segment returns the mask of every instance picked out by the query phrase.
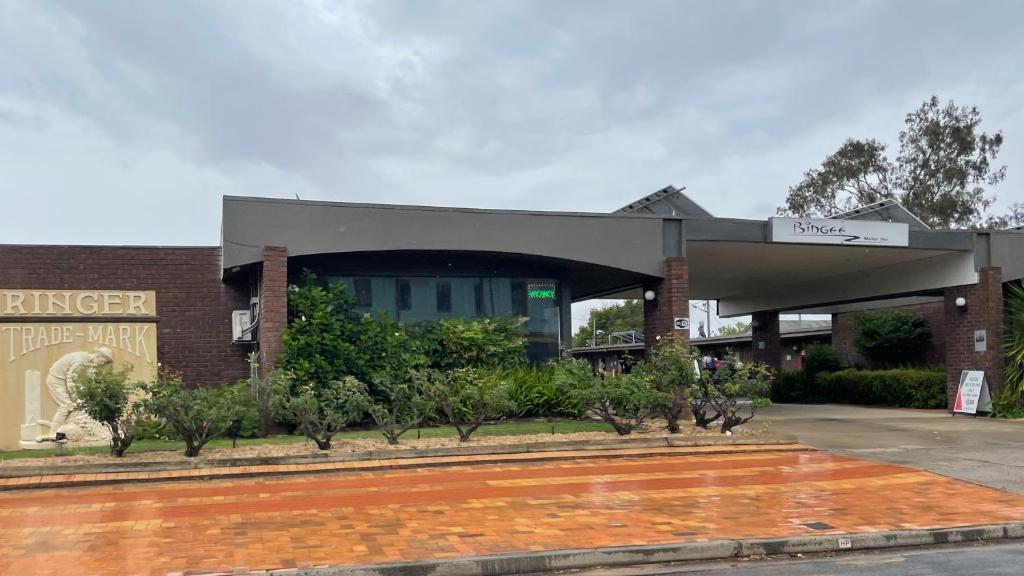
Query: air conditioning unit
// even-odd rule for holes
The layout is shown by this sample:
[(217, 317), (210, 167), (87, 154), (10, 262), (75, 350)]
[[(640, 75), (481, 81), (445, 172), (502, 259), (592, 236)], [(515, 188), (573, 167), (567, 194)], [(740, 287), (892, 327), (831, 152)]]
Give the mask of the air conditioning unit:
[(245, 342), (253, 342), (253, 336), (252, 314), (250, 310), (234, 310), (232, 313), (232, 339), (234, 343)]

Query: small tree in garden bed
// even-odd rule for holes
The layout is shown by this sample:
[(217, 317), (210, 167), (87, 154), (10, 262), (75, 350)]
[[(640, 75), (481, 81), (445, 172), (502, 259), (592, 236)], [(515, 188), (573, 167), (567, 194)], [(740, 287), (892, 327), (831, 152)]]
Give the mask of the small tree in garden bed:
[(163, 420), (176, 436), (186, 443), (185, 456), (192, 457), (198, 456), (201, 450), (210, 440), (225, 435), (233, 425), (241, 419), (246, 406), (242, 406), (237, 402), (238, 394), (249, 394), (243, 383), (214, 389), (187, 386), (178, 375), (164, 371), (155, 381), (147, 386), (148, 397), (145, 403), (148, 412)]
[(332, 437), (352, 423), (359, 421), (370, 405), (365, 385), (350, 375), (321, 385), (312, 383), (296, 384), (286, 375), (278, 374), (272, 380), (273, 397), (272, 402), (276, 412), (288, 415), (296, 424), (299, 430), (314, 442), (320, 450), (330, 450)]
[(509, 384), (493, 370), (470, 368), (459, 368), (440, 375), (434, 387), (435, 400), (449, 422), (457, 431), (460, 442), (467, 442), (472, 434), (485, 422), (500, 418), (512, 409)]
[[(733, 361), (724, 362), (720, 369), (708, 379), (708, 400), (711, 405), (722, 417), (721, 430), (723, 434), (730, 433), (733, 428), (748, 422), (754, 418), (759, 408), (771, 405), (769, 398), (772, 376), (771, 370), (767, 365), (754, 363), (742, 365)], [(744, 417), (741, 413), (741, 400), (749, 401), (749, 415)]]
[(619, 435), (627, 435), (643, 426), (644, 422), (655, 414), (658, 407), (669, 401), (668, 395), (655, 389), (646, 378), (643, 366), (637, 366), (630, 374), (623, 374), (613, 377), (602, 374), (594, 374), (589, 363), (581, 360), (570, 360), (562, 364), (556, 372), (556, 384), (575, 397), (581, 405), (586, 407), (614, 428)]
[(427, 371), (410, 370), (403, 376), (385, 375), (375, 378), (374, 383), (375, 394), (368, 407), (368, 411), (382, 434), (390, 445), (398, 445), (400, 436), (412, 428), (417, 426), (430, 415), (436, 406), (428, 392)]
[(692, 381), (690, 394), (691, 398), (691, 412), (694, 418), (694, 422), (696, 426), (706, 429), (713, 423), (719, 419), (722, 415), (714, 406), (711, 400), (712, 394), (712, 385), (711, 380), (714, 375), (707, 371), (704, 371)]
[(667, 420), (667, 428), (670, 433), (680, 433), (679, 421), (689, 410), (693, 385), (697, 378), (694, 369), (694, 358), (689, 345), (681, 338), (670, 336), (662, 339), (653, 350), (646, 365), (646, 371), (654, 388), (664, 394), (664, 400), (658, 408), (660, 413)]
[(78, 406), (91, 418), (104, 425), (111, 434), (111, 455), (120, 458), (135, 440), (135, 423), (142, 418), (143, 412), (139, 398), (140, 388), (138, 383), (130, 381), (132, 368), (129, 364), (117, 369), (109, 364), (98, 367), (94, 370), (82, 371), (75, 380), (75, 395)]

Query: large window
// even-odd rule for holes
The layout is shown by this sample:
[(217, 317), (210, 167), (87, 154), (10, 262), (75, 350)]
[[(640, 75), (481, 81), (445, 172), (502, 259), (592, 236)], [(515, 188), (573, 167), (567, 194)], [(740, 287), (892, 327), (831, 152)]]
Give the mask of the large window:
[(437, 312), (448, 313), (452, 312), (452, 287), (450, 281), (438, 281), (436, 285), (436, 308)]
[(453, 317), (510, 316), (523, 318), (522, 326), (528, 345), (528, 355), (532, 361), (542, 361), (558, 357), (560, 340), (560, 285), (556, 280), (548, 278), (470, 277), (440, 277), (350, 276), (339, 278), (355, 292), (357, 308), (367, 312), (385, 311), (393, 318), (403, 323), (428, 322)]

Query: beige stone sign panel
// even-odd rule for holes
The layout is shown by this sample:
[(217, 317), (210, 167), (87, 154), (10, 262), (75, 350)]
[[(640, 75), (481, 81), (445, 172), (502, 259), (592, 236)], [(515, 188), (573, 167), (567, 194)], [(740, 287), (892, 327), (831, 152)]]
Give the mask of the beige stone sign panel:
[(154, 291), (124, 291), (20, 290), (0, 289), (0, 318), (18, 317), (30, 319), (37, 318), (64, 317), (74, 318), (125, 317), (156, 317), (156, 299)]
[(52, 448), (56, 432), (63, 432), (71, 445), (106, 445), (109, 441), (109, 432), (75, 407), (74, 400), (75, 378), (83, 372), (105, 364), (132, 365), (134, 377), (140, 380), (153, 379), (157, 369), (157, 325), (155, 321), (155, 296), (154, 292), (0, 290), (0, 450)]

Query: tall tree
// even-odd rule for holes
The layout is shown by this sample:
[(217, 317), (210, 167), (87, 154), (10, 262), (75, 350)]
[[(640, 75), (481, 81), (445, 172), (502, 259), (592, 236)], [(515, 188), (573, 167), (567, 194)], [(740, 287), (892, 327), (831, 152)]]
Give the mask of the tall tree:
[(633, 331), (643, 333), (644, 325), (643, 304), (642, 300), (625, 300), (624, 302), (601, 308), (592, 310), (585, 324), (580, 327), (573, 338), (573, 345), (579, 347), (586, 346), (594, 337), (593, 330), (602, 332), (597, 339), (598, 343), (606, 342), (611, 333)]
[(974, 107), (958, 106), (951, 100), (943, 106), (935, 95), (917, 109), (906, 116), (904, 129), (899, 133), (899, 151), (894, 160), (887, 157), (885, 145), (876, 140), (848, 140), (834, 153), (826, 157), (821, 166), (807, 171), (802, 181), (789, 189), (786, 205), (778, 209), (778, 214), (801, 217), (825, 217), (884, 199), (895, 199), (932, 228), (964, 228), (984, 225), (1001, 227), (1014, 222), (1014, 209), (1021, 213), (1021, 207), (1016, 205), (1006, 217), (987, 215), (995, 199), (986, 189), (1005, 179), (1006, 167), (993, 165), (1004, 140), (1001, 131), (990, 134), (980, 131), (981, 113)]

